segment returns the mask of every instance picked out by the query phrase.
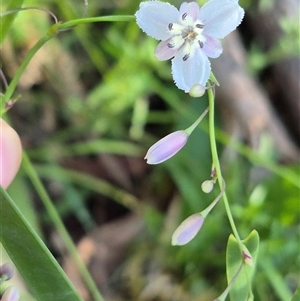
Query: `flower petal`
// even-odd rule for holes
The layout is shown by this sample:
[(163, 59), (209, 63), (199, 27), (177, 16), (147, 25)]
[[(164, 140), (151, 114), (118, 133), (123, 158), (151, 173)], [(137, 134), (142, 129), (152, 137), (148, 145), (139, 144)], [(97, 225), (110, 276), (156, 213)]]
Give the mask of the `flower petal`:
[(187, 54), (181, 48), (172, 61), (172, 73), (175, 83), (178, 88), (183, 90), (188, 93), (194, 85), (199, 84), (205, 86), (209, 77), (210, 71), (211, 70), (210, 63), (207, 57), (200, 47), (196, 47), (193, 52), (188, 59), (184, 60), (183, 61), (183, 57)]
[(219, 57), (223, 50), (221, 44), (219, 40), (215, 38), (207, 36), (205, 36), (205, 43), (204, 41), (202, 50), (208, 57), (215, 58)]
[(170, 39), (160, 42), (157, 47), (155, 51), (155, 56), (161, 61), (167, 60), (175, 56), (175, 55), (178, 51), (178, 48), (170, 48), (168, 45), (172, 39), (170, 37)]
[(181, 16), (182, 15), (185, 13), (193, 18), (193, 21), (196, 21), (198, 19), (199, 11), (199, 5), (195, 2), (191, 2), (189, 3), (186, 2), (182, 3), (179, 10)]
[(152, 37), (159, 40), (167, 40), (170, 36), (168, 29), (168, 25), (171, 23), (178, 22), (179, 16), (179, 11), (173, 6), (171, 4), (159, 1), (148, 1), (140, 3), (140, 9), (135, 13), (137, 23), (140, 28), (147, 34)]
[(241, 22), (244, 16), (244, 11), (238, 4), (238, 0), (210, 0), (200, 9), (199, 18), (203, 22), (204, 26), (203, 34), (217, 38), (223, 38), (235, 29)]

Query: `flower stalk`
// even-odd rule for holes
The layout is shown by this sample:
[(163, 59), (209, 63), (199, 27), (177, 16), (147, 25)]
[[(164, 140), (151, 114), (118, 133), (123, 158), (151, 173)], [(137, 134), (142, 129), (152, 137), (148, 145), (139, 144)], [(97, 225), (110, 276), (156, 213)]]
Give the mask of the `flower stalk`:
[[(223, 190), (223, 179), (217, 150), (215, 133), (214, 118), (214, 107), (215, 103), (214, 94), (212, 89), (208, 89), (209, 107), (209, 133), (211, 150), (212, 158), (212, 163), (216, 170), (216, 174), (218, 183), (221, 190)], [(241, 252), (242, 253), (244, 249), (244, 246), (241, 240), (234, 221), (230, 208), (227, 196), (225, 190), (222, 196), (227, 216), (232, 229), (234, 235), (239, 245)]]
[(237, 278), (242, 270), (242, 269), (244, 265), (244, 263), (242, 262), (239, 267), (239, 268), (234, 276), (231, 280), (224, 292), (216, 299), (213, 301), (225, 301), (226, 298), (230, 291), (230, 290), (232, 287)]

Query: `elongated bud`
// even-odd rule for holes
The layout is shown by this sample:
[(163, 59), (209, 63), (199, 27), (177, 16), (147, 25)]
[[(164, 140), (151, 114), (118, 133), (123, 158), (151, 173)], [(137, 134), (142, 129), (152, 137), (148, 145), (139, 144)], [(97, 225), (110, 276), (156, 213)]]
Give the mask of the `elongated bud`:
[(172, 133), (168, 135), (161, 139), (149, 148), (149, 149), (145, 157), (145, 160), (146, 158), (148, 164), (158, 164), (163, 162), (167, 160), (173, 156), (185, 145), (187, 141), (189, 136), (185, 131), (181, 130)]
[(183, 221), (178, 227), (175, 231), (172, 236), (172, 245), (184, 245), (191, 241), (196, 235), (199, 231), (203, 225), (204, 219), (202, 215), (198, 213), (197, 213), (190, 216)]
[(14, 287), (11, 286), (7, 288), (4, 292), (2, 296), (1, 301), (18, 301), (20, 297), (18, 289)]

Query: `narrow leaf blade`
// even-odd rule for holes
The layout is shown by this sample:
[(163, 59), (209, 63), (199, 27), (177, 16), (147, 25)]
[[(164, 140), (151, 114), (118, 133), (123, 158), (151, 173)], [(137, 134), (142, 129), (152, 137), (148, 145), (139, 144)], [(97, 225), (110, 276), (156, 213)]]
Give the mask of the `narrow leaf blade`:
[(28, 288), (36, 299), (42, 301), (83, 301), (79, 296), (59, 265), (43, 242), (28, 223), (5, 190), (0, 185), (0, 241), (14, 263), (27, 284)]

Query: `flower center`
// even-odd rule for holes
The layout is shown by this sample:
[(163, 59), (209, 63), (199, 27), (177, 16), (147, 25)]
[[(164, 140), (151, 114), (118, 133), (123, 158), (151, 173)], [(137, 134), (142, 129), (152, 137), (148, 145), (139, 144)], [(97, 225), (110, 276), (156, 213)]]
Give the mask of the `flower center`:
[(183, 48), (184, 55), (182, 59), (185, 60), (184, 61), (188, 59), (193, 51), (197, 47), (203, 48), (205, 39), (202, 34), (204, 26), (199, 20), (194, 21), (192, 17), (185, 12), (181, 17), (178, 23), (169, 23), (168, 28), (169, 32), (172, 37), (169, 41), (168, 46), (170, 48), (178, 49)]
[(188, 28), (184, 28), (183, 32), (182, 30), (182, 35), (183, 39), (187, 39), (192, 40), (197, 36), (197, 34), (193, 29), (191, 26), (186, 27)]

